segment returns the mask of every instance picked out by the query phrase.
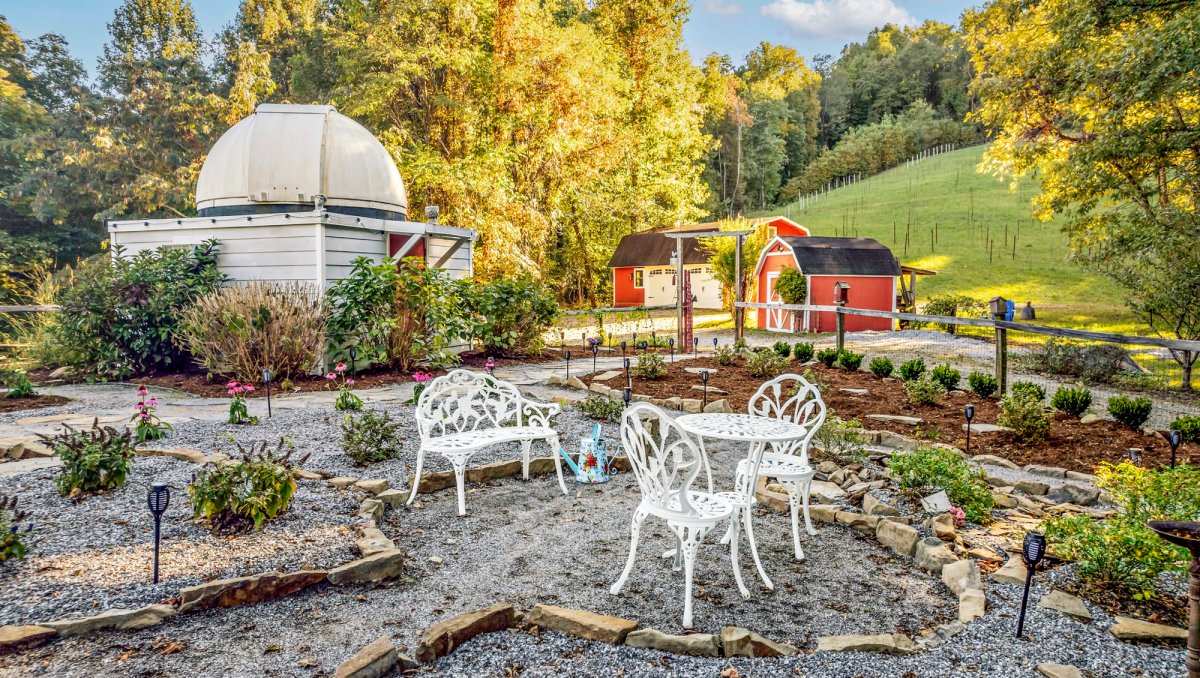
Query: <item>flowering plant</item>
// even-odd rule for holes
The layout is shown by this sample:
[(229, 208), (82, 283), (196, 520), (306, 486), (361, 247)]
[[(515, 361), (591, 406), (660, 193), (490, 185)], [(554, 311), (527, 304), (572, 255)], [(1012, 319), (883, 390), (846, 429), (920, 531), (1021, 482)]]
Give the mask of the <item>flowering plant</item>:
[(956, 527), (962, 527), (966, 521), (966, 517), (964, 511), (958, 507), (951, 507), (948, 512), (954, 519)]
[(358, 411), (362, 409), (363, 401), (351, 391), (356, 381), (345, 374), (347, 369), (345, 363), (338, 362), (333, 371), (326, 375), (327, 380), (337, 383), (338, 389), (338, 395), (334, 405), (336, 411)]
[[(421, 394), (425, 388), (428, 382), (434, 378), (432, 374), (417, 371), (413, 373), (412, 378), (416, 383), (412, 397), (404, 404), (416, 404)], [(490, 358), (488, 363), (491, 364)]]
[(249, 383), (242, 383), (232, 380), (227, 385), (227, 393), (231, 398), (229, 409), (229, 423), (237, 425), (256, 425), (259, 421), (257, 417), (249, 415), (247, 405), (248, 394), (255, 391), (255, 387)]
[(485, 365), (485, 371), (494, 376), (495, 364), (494, 360), (489, 356)]
[(598, 339), (594, 337), (590, 337), (586, 339), (589, 348), (597, 346), (600, 343)]
[(135, 433), (139, 443), (162, 438), (168, 430), (173, 430), (170, 424), (161, 420), (154, 412), (158, 404), (157, 398), (152, 397), (146, 398), (149, 394), (146, 385), (140, 385), (138, 389), (139, 401), (136, 406), (137, 411), (131, 419), (131, 423), (136, 423)]

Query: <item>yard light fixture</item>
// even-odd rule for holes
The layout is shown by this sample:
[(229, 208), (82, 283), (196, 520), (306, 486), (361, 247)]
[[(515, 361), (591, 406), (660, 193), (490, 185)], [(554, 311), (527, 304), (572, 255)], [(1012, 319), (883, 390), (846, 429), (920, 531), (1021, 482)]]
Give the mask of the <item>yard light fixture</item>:
[(593, 373), (597, 372), (596, 362), (599, 349), (599, 344), (594, 342), (591, 346), (591, 351), (593, 355)]
[(632, 397), (632, 390), (629, 386), (623, 389), (623, 398), (624, 404), (626, 408), (630, 405)]
[(170, 491), (168, 486), (164, 484), (153, 484), (148, 492), (147, 503), (155, 522), (154, 535), (153, 585), (159, 582), (159, 559), (161, 518), (168, 508), (170, 500)]
[(494, 377), (495, 367), (495, 363), (492, 357), (488, 356), (485, 365), (485, 370), (490, 376)]
[(271, 406), (271, 385), (272, 375), (270, 369), (268, 368), (262, 370), (262, 378), (266, 389), (266, 393), (268, 412), (268, 417), (272, 417)]
[(644, 340), (640, 342), (640, 347), (642, 351), (642, 353), (644, 356), (649, 347), (649, 343), (645, 340)]
[(1176, 461), (1177, 450), (1182, 440), (1181, 432), (1178, 430), (1170, 430), (1168, 433), (1167, 440), (1171, 449), (1171, 467), (1175, 469)]
[(621, 343), (622, 356), (624, 357), (626, 354), (627, 346), (627, 342), (623, 340)]
[(707, 386), (709, 379), (710, 374), (708, 370), (702, 370), (700, 373), (700, 377), (703, 384), (703, 407), (707, 407)]
[(564, 350), (564, 354), (566, 373), (566, 377), (569, 381), (570, 377), (570, 364), (571, 354), (569, 350)]
[(714, 353), (715, 351), (716, 353), (718, 346), (718, 338), (714, 337), (712, 340)]
[(1019, 615), (1016, 636), (1019, 640), (1023, 633), (1023, 628), (1028, 598), (1034, 571), (1044, 557), (1047, 546), (1045, 536), (1039, 532), (1031, 531), (1026, 534), (1023, 544), (1022, 556), (1027, 572)]
[(694, 356), (698, 355), (698, 349), (699, 341), (700, 341), (698, 337), (693, 337)]
[(670, 351), (671, 362), (673, 362), (675, 342), (675, 339), (672, 337), (668, 339)]
[(975, 414), (975, 409), (973, 404), (967, 404), (964, 408), (964, 415), (967, 423), (966, 434), (966, 453), (970, 454), (970, 446), (971, 424)]
[(356, 366), (357, 350), (357, 346), (350, 346), (349, 349), (349, 356), (351, 360), (351, 371), (353, 376), (357, 376)]
[(630, 370), (630, 362), (629, 358), (623, 358), (623, 365), (625, 373), (627, 386), (631, 387), (632, 384)]
[(1142, 450), (1135, 448), (1128, 448), (1128, 455), (1130, 462), (1136, 465), (1140, 464), (1140, 458)]
[(631, 342), (635, 350), (638, 348), (639, 344), (636, 331), (632, 333), (632, 337)]

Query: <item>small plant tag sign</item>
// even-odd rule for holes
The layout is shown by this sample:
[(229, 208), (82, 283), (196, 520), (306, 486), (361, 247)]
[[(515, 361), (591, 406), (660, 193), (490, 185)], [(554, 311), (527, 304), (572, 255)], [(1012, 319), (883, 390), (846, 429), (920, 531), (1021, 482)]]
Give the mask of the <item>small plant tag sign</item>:
[(921, 499), (921, 503), (924, 510), (931, 513), (942, 513), (951, 509), (952, 505), (944, 491), (940, 491), (936, 493), (928, 496)]

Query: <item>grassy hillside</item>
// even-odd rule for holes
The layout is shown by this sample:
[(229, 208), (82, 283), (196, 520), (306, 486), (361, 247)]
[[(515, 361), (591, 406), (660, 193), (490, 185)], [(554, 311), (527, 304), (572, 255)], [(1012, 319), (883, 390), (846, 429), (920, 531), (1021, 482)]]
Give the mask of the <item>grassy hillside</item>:
[(982, 145), (929, 158), (910, 167), (903, 166), (832, 192), (803, 208), (795, 204), (764, 214), (783, 214), (809, 228), (814, 235), (872, 237), (889, 246), (902, 263), (938, 271), (938, 275), (918, 278), (918, 302), (932, 295), (955, 293), (985, 299), (1000, 295), (1019, 303), (1032, 300), (1042, 323), (1136, 334), (1145, 332), (1124, 305), (1124, 292), (1113, 283), (1070, 262), (1066, 238), (1055, 224), (1035, 221), (1030, 217), (1033, 186), (1027, 182), (1014, 194), (1007, 183), (976, 171), (983, 151)]

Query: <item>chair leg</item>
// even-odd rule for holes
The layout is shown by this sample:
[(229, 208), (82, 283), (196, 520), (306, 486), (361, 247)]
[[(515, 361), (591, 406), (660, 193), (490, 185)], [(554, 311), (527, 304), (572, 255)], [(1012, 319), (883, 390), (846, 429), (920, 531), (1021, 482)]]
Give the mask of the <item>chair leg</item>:
[(790, 481), (784, 484), (788, 492), (790, 515), (795, 557), (797, 561), (802, 561), (804, 556), (799, 537), (799, 530), (798, 517), (801, 500), (800, 494), (800, 490), (794, 481)]
[(530, 476), (529, 474), (531, 443), (533, 441), (525, 440), (521, 441), (522, 451), (522, 476), (524, 480), (529, 480)]
[(466, 459), (462, 460), (452, 460), (453, 468), (455, 475), (457, 490), (458, 516), (466, 516), (465, 503), (465, 471)]
[(751, 509), (748, 507), (743, 509), (741, 518), (744, 522), (745, 531), (749, 542), (753, 559), (760, 576), (764, 582), (768, 589), (774, 589), (774, 586), (762, 565), (759, 556), (753, 530), (751, 518)]
[(637, 547), (640, 539), (640, 532), (642, 524), (648, 514), (639, 507), (634, 513), (631, 526), (631, 537), (630, 550), (624, 570), (618, 580), (610, 588), (610, 593), (613, 595), (619, 594), (632, 570), (635, 560)]
[(730, 553), (733, 569), (735, 579), (739, 592), (743, 599), (750, 599), (750, 592), (745, 585), (740, 570), (740, 562), (738, 551), (740, 538), (738, 528), (739, 516), (735, 514), (730, 516), (730, 525), (727, 534), (730, 538)]
[(685, 593), (683, 623), (683, 628), (691, 628), (693, 623), (692, 598), (693, 577), (695, 561), (700, 542), (711, 528), (710, 526), (685, 528), (680, 526), (674, 529), (680, 538), (685, 580)]
[(565, 495), (569, 495), (569, 491), (565, 483), (562, 468), (562, 459), (559, 452), (560, 448), (560, 439), (556, 436), (549, 440), (551, 447), (551, 455), (554, 460), (558, 480), (560, 487)]
[(405, 505), (410, 505), (414, 502), (421, 477), (424, 452), (423, 447), (418, 449), (416, 466), (413, 483), (410, 489), (410, 495)]
[(807, 532), (810, 535), (817, 535), (811, 519), (809, 506), (810, 504), (810, 496), (812, 480), (811, 475), (801, 483), (803, 513)]

